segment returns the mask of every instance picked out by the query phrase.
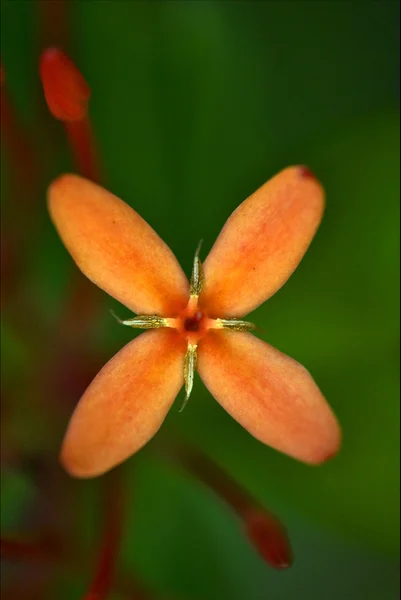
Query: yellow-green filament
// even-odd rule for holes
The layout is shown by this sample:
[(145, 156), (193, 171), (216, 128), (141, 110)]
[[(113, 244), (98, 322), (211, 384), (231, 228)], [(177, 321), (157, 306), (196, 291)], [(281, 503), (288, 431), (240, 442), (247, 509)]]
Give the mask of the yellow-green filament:
[(131, 319), (122, 320), (112, 311), (110, 311), (112, 315), (120, 324), (134, 328), (143, 329), (153, 329), (165, 327), (169, 327), (168, 319), (154, 315), (138, 315)]
[(202, 290), (204, 278), (202, 264), (199, 258), (199, 254), (203, 239), (199, 243), (195, 253), (192, 273), (190, 283), (190, 296), (197, 298)]
[(215, 320), (214, 328), (225, 329), (236, 331), (248, 331), (256, 329), (256, 327), (253, 323), (235, 318), (219, 319), (219, 318)]
[(184, 409), (187, 403), (191, 393), (193, 387), (195, 371), (196, 367), (197, 359), (197, 344), (188, 344), (187, 352), (186, 352), (184, 360), (184, 381), (186, 396), (183, 404), (180, 410), (180, 412)]

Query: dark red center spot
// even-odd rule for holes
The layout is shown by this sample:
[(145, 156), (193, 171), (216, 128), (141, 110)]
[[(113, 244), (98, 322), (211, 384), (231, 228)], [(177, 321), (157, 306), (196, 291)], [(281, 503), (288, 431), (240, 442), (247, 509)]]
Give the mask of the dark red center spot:
[(201, 311), (197, 311), (192, 317), (189, 317), (185, 319), (184, 324), (184, 329), (187, 331), (198, 331), (200, 323), (203, 317), (203, 313)]

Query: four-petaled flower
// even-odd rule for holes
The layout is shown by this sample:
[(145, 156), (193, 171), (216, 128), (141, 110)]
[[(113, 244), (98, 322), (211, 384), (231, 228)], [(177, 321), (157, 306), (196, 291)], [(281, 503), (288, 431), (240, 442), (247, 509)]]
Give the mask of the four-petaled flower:
[(310, 374), (298, 363), (249, 333), (254, 325), (240, 319), (270, 297), (283, 285), (299, 263), (310, 243), (320, 222), (324, 206), (324, 191), (306, 167), (292, 167), (284, 170), (265, 184), (238, 207), (230, 217), (204, 263), (199, 262), (199, 248), (195, 256), (190, 284), (172, 252), (153, 230), (132, 208), (103, 188), (76, 175), (63, 175), (49, 187), (50, 213), (61, 238), (78, 266), (90, 280), (138, 315), (120, 323), (136, 328), (151, 329), (130, 342), (107, 363), (89, 386), (75, 409), (62, 446), (61, 460), (68, 473), (78, 477), (92, 477), (106, 472), (140, 449), (158, 430), (181, 387), (185, 386), (187, 400), (192, 388), (195, 368), (211, 393), (226, 410), (257, 439), (304, 462), (318, 464), (335, 454), (340, 444), (340, 429), (334, 416)]

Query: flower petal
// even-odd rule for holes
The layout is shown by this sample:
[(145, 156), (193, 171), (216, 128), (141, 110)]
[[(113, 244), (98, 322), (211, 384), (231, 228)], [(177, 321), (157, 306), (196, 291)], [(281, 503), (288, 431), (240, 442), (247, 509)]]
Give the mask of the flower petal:
[(266, 183), (239, 206), (229, 218), (204, 263), (204, 288), (200, 299), (202, 306), (210, 316), (216, 317), (245, 315), (273, 295), (286, 281), (299, 263), (307, 249), (316, 231), (322, 216), (324, 205), (324, 193), (318, 182), (305, 167), (292, 167), (284, 170)]
[(200, 376), (209, 390), (227, 412), (251, 433), (257, 439), (289, 455), (305, 462), (315, 464), (323, 462), (336, 453), (340, 444), (340, 429), (332, 412), (311, 376), (305, 368), (294, 360), (248, 333), (215, 331), (208, 334), (200, 343), (198, 351), (198, 368)]
[(61, 451), (61, 462), (70, 474), (77, 477), (92, 477), (102, 474), (120, 463), (136, 452), (157, 432), (183, 383), (183, 369), (185, 345), (175, 330), (162, 329), (145, 332), (129, 343), (106, 364), (87, 389), (76, 408), (69, 425)]
[(78, 266), (87, 277), (106, 292), (137, 313), (141, 313), (173, 316), (187, 304), (189, 289), (189, 284), (182, 270), (172, 252), (149, 225), (128, 205), (114, 195), (97, 185), (79, 176), (66, 174), (60, 177), (49, 188), (49, 207), (52, 219), (64, 243)]

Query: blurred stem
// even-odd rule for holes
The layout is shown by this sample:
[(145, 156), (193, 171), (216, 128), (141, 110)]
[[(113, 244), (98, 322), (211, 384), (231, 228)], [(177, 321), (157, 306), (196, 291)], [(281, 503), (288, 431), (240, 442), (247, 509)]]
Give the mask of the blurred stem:
[(250, 494), (234, 480), (210, 458), (202, 452), (193, 446), (183, 442), (182, 440), (178, 441), (175, 439), (167, 446), (167, 456), (170, 456), (176, 462), (182, 466), (191, 474), (200, 480), (210, 488), (231, 507), (232, 510), (242, 519), (248, 511), (250, 506), (254, 507), (259, 506)]
[[(5, 73), (1, 65), (0, 111), (1, 141), (9, 164), (10, 184), (8, 189), (9, 195), (2, 208), (1, 247), (1, 294), (2, 306), (13, 296), (18, 284), (24, 264), (23, 259), (24, 255), (29, 249), (33, 231), (37, 221), (37, 206), (38, 184), (40, 176), (39, 167), (35, 154), (32, 141), (16, 112), (11, 98), (6, 87)], [(4, 220), (9, 222), (17, 221), (18, 227), (5, 227)]]
[(85, 117), (83, 120), (67, 122), (64, 123), (72, 152), (79, 172), (85, 177), (99, 183), (101, 179), (100, 169), (92, 127), (89, 118)]
[[(51, 544), (46, 540), (33, 541), (10, 537), (2, 537), (0, 543), (2, 560), (22, 564), (26, 563), (34, 565), (42, 564), (47, 566), (51, 565), (56, 569), (61, 569), (82, 577), (87, 575), (87, 556), (75, 550), (65, 551), (63, 541), (54, 539)], [(153, 598), (133, 576), (122, 573), (115, 582), (114, 589), (122, 595), (128, 598), (138, 600), (149, 600)], [(93, 581), (90, 591), (85, 595), (85, 600), (102, 600), (106, 597), (104, 583), (99, 584), (99, 579)], [(16, 593), (19, 587), (15, 586)], [(32, 590), (33, 595), (36, 590)]]
[(64, 48), (69, 48), (69, 9), (71, 4), (69, 0), (38, 0), (37, 4), (39, 13), (39, 17), (41, 28), (41, 47), (52, 46), (56, 44)]
[(117, 469), (105, 477), (103, 483), (104, 484), (105, 504), (105, 529), (98, 560), (96, 565), (94, 577), (88, 591), (82, 600), (106, 600), (112, 588), (117, 558), (121, 540), (124, 510), (124, 490), (120, 473)]
[(6, 87), (5, 75), (2, 67), (2, 72), (0, 112), (1, 133), (2, 143), (8, 157), (12, 182), (13, 198), (17, 202), (16, 206), (21, 209), (21, 202), (25, 210), (33, 205), (28, 201), (33, 198), (39, 178), (38, 166), (32, 142), (26, 130), (18, 117), (13, 104)]
[(0, 549), (1, 557), (11, 561), (43, 562), (47, 562), (55, 558), (59, 552), (58, 546), (48, 541), (50, 540), (35, 541), (6, 537), (2, 537), (0, 541)]
[(248, 538), (261, 557), (273, 567), (280, 570), (287, 568), (292, 564), (292, 552), (285, 528), (276, 517), (259, 503), (241, 486), (213, 461), (203, 453), (186, 443), (175, 441), (167, 447), (167, 455), (180, 464), (192, 475), (199, 479), (217, 494), (237, 515), (243, 523)]

